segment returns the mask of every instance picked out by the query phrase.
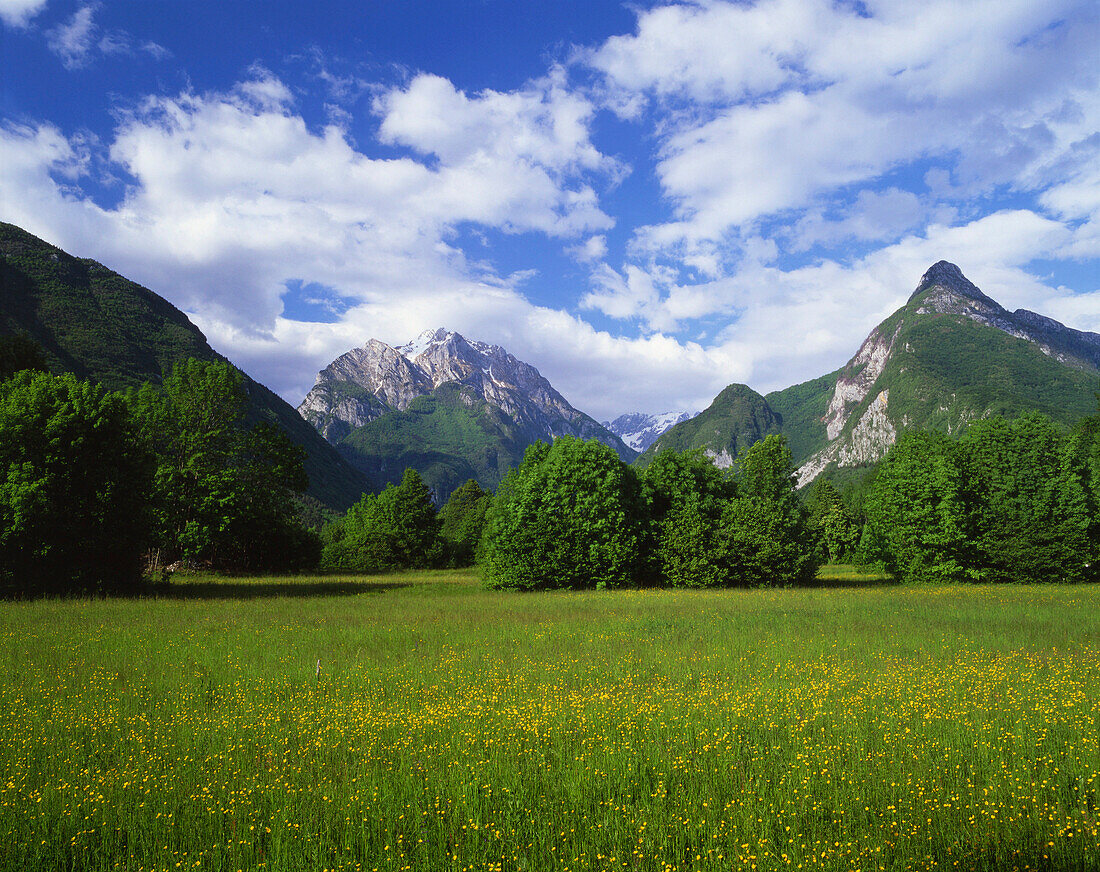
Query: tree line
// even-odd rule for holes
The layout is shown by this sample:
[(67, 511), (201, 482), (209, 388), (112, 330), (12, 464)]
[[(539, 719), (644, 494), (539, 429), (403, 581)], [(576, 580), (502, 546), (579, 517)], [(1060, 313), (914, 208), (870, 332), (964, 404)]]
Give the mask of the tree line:
[(521, 464), (508, 474), (495, 495), (486, 494), (472, 481), (455, 493), (438, 515), (431, 510), (430, 493), (412, 469), (400, 484), (366, 498), (324, 533), (323, 565), (333, 569), (370, 570), (479, 562), (488, 587), (530, 590), (561, 588), (776, 586), (808, 583), (823, 562), (863, 564), (887, 571), (901, 581), (1035, 582), (1100, 580), (1100, 414), (1084, 419), (1069, 433), (1038, 412), (1011, 420), (995, 417), (975, 422), (957, 439), (936, 432), (906, 431), (873, 473), (843, 496), (825, 476), (799, 495), (790, 453), (783, 436), (769, 436), (742, 451), (730, 470), (719, 470), (703, 452), (662, 452), (643, 470), (622, 463), (608, 446), (566, 437), (529, 446)]
[(1084, 419), (1069, 433), (1063, 432), (1048, 418), (1036, 412), (1011, 420), (996, 417), (975, 422), (956, 440), (936, 432), (904, 432), (880, 465), (866, 499), (861, 548), (865, 559), (878, 563), (904, 581), (1026, 582), (1100, 580), (1100, 414)]
[(407, 469), (401, 483), (364, 498), (342, 519), (323, 530), (322, 567), (335, 570), (370, 571), (409, 567), (479, 563), (487, 586), (522, 590), (604, 588), (662, 585), (689, 586), (797, 584), (813, 578), (822, 557), (808, 512), (796, 492), (791, 455), (782, 437), (771, 436), (744, 451), (732, 475), (718, 469), (703, 452), (663, 453), (643, 472), (622, 462), (610, 446), (568, 437), (529, 446), (520, 465), (509, 472), (495, 494), (486, 494), (473, 480), (457, 490), (437, 514), (432, 510), (429, 491), (415, 471)]

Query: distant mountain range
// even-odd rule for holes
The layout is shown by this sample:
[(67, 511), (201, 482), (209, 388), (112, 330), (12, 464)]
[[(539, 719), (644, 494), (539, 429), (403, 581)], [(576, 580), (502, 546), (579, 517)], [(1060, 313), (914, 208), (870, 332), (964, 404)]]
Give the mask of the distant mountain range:
[(1069, 328), (1052, 319), (1021, 309), (1011, 313), (980, 291), (955, 265), (941, 260), (925, 273), (907, 303), (873, 330), (850, 361), (837, 371), (762, 397), (743, 385), (731, 385), (698, 417), (670, 428), (640, 459), (643, 464), (653, 452), (665, 448), (703, 448), (722, 465), (735, 453), (733, 449), (773, 431), (786, 436), (799, 470), (799, 485), (806, 485), (823, 472), (855, 469), (877, 464), (904, 428), (921, 428), (957, 433), (973, 420), (997, 414), (1011, 417), (1035, 409), (1067, 425), (1095, 411), (1100, 372), (1100, 335)]
[[(190, 357), (206, 360), (225, 360), (210, 347), (204, 335), (184, 314), (162, 298), (92, 260), (76, 258), (13, 225), (0, 222), (0, 334), (27, 333), (45, 349), (53, 371), (67, 371), (98, 382), (114, 391), (138, 386), (147, 381), (157, 384), (174, 362)], [(249, 419), (277, 422), (307, 453), (305, 465), (310, 479), (309, 494), (332, 509), (343, 511), (370, 487), (365, 477), (353, 468), (284, 401), (261, 384), (246, 376)]]
[[(878, 463), (903, 429), (915, 427), (957, 433), (977, 418), (1040, 411), (1067, 425), (1095, 411), (1100, 377), (1100, 335), (1076, 330), (1029, 310), (1008, 311), (976, 287), (954, 264), (941, 261), (926, 271), (907, 303), (872, 331), (849, 362), (839, 370), (764, 396), (742, 384), (730, 384), (702, 413), (628, 414), (602, 425), (571, 405), (537, 370), (500, 347), (468, 339), (445, 329), (428, 330), (406, 345), (395, 347), (373, 339), (339, 357), (323, 370), (297, 412), (262, 385), (248, 378), (249, 418), (275, 421), (306, 449), (312, 496), (333, 509), (344, 509), (363, 493), (399, 479), (407, 465), (419, 470), (440, 500), (470, 477), (493, 489), (533, 441), (567, 435), (601, 440), (626, 460), (645, 464), (660, 450), (704, 449), (721, 466), (729, 465), (741, 449), (773, 432), (785, 435), (804, 485), (822, 473), (838, 476)], [(70, 371), (116, 390), (159, 380), (172, 363), (183, 358), (222, 359), (185, 315), (160, 297), (94, 261), (75, 258), (13, 225), (0, 223), (0, 334), (26, 332), (43, 346), (55, 371)]]
[(619, 436), (629, 447), (638, 452), (644, 452), (662, 434), (676, 424), (689, 420), (699, 413), (696, 411), (671, 411), (654, 415), (645, 413), (630, 413), (622, 415), (609, 422), (604, 422), (604, 426), (613, 433)]
[(527, 446), (538, 440), (550, 441), (561, 435), (598, 440), (612, 447), (624, 461), (632, 461), (636, 453), (612, 432), (572, 406), (533, 366), (521, 361), (501, 347), (467, 339), (443, 328), (426, 331), (406, 345), (395, 347), (375, 339), (340, 356), (318, 374), (315, 384), (297, 410), (377, 487), (399, 480), (406, 466), (416, 468), (441, 499), (471, 477), (494, 489), (506, 472), (520, 461)]

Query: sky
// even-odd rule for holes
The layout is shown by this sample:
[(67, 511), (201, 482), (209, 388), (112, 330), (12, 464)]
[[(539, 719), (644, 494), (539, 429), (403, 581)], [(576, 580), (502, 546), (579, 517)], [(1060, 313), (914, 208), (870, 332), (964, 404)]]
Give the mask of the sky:
[(843, 366), (875, 324), (903, 304), (931, 263), (948, 259), (1003, 306), (1038, 311), (1079, 329), (1100, 331), (1100, 5), (1091, 0), (786, 0), (619, 3), (608, 0), (216, 0), (0, 0), (0, 216), (77, 256), (90, 257), (157, 292), (187, 313), (218, 351), (297, 406), (327, 362), (374, 337), (396, 346), (436, 326), (499, 345), (534, 365), (577, 407), (604, 421), (624, 412), (704, 408), (725, 385), (739, 381), (767, 393)]

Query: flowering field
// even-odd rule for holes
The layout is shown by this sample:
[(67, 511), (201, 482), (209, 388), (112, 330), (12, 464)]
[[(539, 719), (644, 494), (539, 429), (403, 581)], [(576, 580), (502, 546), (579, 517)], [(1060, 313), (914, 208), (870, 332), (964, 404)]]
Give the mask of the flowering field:
[(657, 591), (522, 595), (484, 592), (467, 573), (420, 573), (371, 579), (193, 581), (165, 599), (0, 603), (0, 867), (7, 869), (544, 870), (795, 869), (1091, 869), (1100, 857), (1098, 716), (1100, 712), (1100, 589), (1092, 587), (944, 587), (849, 586), (777, 591)]

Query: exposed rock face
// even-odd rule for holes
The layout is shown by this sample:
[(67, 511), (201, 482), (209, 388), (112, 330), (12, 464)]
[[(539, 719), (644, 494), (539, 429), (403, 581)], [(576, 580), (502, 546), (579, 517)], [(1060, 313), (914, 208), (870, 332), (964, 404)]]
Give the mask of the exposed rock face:
[[(937, 316), (960, 316), (1030, 343), (1045, 355), (1070, 368), (1092, 372), (1100, 367), (1100, 335), (1068, 328), (1054, 320), (1023, 309), (1011, 313), (969, 281), (955, 265), (941, 260), (925, 272), (906, 306), (872, 331), (857, 353), (839, 373), (823, 420), (828, 444), (808, 458), (799, 469), (799, 486), (807, 484), (829, 466), (850, 467), (877, 462), (884, 456), (902, 428), (915, 424), (956, 432), (976, 417), (992, 412), (986, 404), (970, 404), (955, 392), (943, 390), (951, 382), (914, 383), (911, 373), (904, 391), (897, 388), (911, 361), (916, 365), (919, 355), (925, 368), (936, 355), (928, 353), (930, 339), (918, 340), (920, 325)], [(916, 422), (897, 408), (900, 398), (901, 407), (919, 411)], [(956, 327), (946, 341), (962, 340)], [(891, 405), (891, 389), (898, 395)]]
[(840, 376), (826, 414), (827, 435), (830, 440), (836, 439), (847, 422), (851, 410), (863, 402), (871, 388), (883, 373), (897, 336), (897, 330), (887, 337), (876, 328), (868, 337)]
[(798, 487), (811, 483), (831, 462), (841, 467), (850, 467), (875, 462), (883, 457), (897, 437), (897, 429), (888, 415), (889, 389), (884, 389), (872, 401), (844, 440), (836, 439), (826, 448), (811, 457), (798, 471)]
[(654, 415), (643, 413), (630, 413), (622, 415), (610, 422), (604, 422), (604, 426), (612, 432), (621, 437), (626, 444), (636, 451), (642, 452), (651, 445), (666, 431), (676, 424), (689, 420), (700, 413), (697, 411), (672, 411)]
[(614, 448), (626, 460), (635, 455), (618, 437), (569, 404), (534, 367), (518, 359), (499, 346), (468, 340), (459, 334), (442, 328), (426, 331), (411, 342), (396, 348), (375, 339), (341, 356), (319, 373), (314, 387), (299, 406), (299, 412), (333, 443), (389, 411), (405, 411), (417, 397), (429, 395), (443, 384), (463, 385), (508, 416), (530, 441), (568, 435), (586, 439), (595, 438)]

